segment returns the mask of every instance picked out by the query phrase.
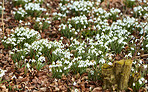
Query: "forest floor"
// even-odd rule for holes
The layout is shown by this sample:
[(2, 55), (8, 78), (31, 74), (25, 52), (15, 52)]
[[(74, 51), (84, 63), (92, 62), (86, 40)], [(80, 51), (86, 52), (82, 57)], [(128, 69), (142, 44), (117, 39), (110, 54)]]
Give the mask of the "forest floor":
[[(94, 68), (99, 66), (98, 62), (96, 65), (91, 65), (85, 68), (81, 68), (85, 70), (85, 72), (81, 73), (81, 69), (73, 71), (69, 69), (68, 74), (66, 73), (62, 74), (58, 72), (53, 72), (53, 66), (54, 59), (52, 63), (47, 63), (49, 61), (45, 55), (45, 62), (44, 60), (45, 65), (39, 70), (30, 65), (31, 68), (28, 69), (27, 65), (31, 56), (24, 56), (28, 61), (23, 61), (23, 63), (19, 62), (22, 60), (15, 62), (10, 53), (12, 52), (12, 48), (9, 43), (7, 49), (2, 42), (3, 38), (3, 24), (1, 18), (0, 27), (0, 70), (1, 68), (0, 77), (0, 92), (59, 92), (112, 92), (111, 89), (103, 89), (103, 80), (99, 72), (95, 74), (90, 75), (87, 71), (88, 70), (89, 72), (94, 69), (95, 72)], [(75, 0), (43, 0), (41, 6), (47, 10), (43, 11), (39, 17), (39, 18), (43, 18), (45, 14), (47, 15), (45, 19), (49, 20), (50, 23), (44, 26), (48, 26), (46, 28), (40, 27), (39, 23), (36, 23), (36, 17), (32, 16), (28, 16), (22, 19), (22, 17), (19, 19), (15, 12), (16, 12), (20, 6), (24, 9), (23, 5), (15, 5), (15, 0), (5, 0), (4, 7), (5, 7), (3, 15), (4, 25), (4, 35), (8, 38), (11, 36), (7, 36), (15, 33), (10, 30), (15, 30), (16, 27), (26, 27), (32, 29), (34, 29), (40, 33), (41, 37), (40, 39), (47, 39), (52, 42), (57, 41), (57, 43), (62, 40), (62, 44), (69, 44), (68, 47), (64, 47), (63, 53), (68, 53), (65, 48), (73, 48), (69, 52), (74, 55), (75, 51), (81, 49), (80, 47), (77, 49), (70, 47), (71, 41), (71, 37), (76, 38), (80, 43), (86, 42), (87, 47), (83, 46), (86, 52), (90, 45), (91, 49), (91, 41), (92, 38), (94, 43), (101, 38), (94, 38), (100, 33), (94, 32), (90, 32), (95, 29), (94, 27), (95, 25), (97, 30), (97, 27), (92, 17), (96, 15), (87, 14), (83, 12), (85, 16), (86, 15), (88, 22), (93, 24), (92, 26), (86, 24), (86, 28), (84, 27), (85, 23), (85, 17), (82, 18), (82, 22), (84, 18), (84, 25), (80, 23), (76, 24), (71, 22), (72, 28), (75, 24), (75, 31), (81, 29), (80, 31), (75, 32), (71, 36), (71, 32), (62, 33), (60, 30), (64, 29), (61, 24), (67, 25), (69, 26), (68, 22), (68, 18), (72, 20), (71, 18), (77, 16), (76, 10), (70, 14), (65, 17), (61, 17), (61, 19), (55, 19), (55, 16), (65, 16), (63, 15), (53, 13), (60, 13), (60, 8), (65, 6), (70, 12), (70, 8), (67, 8), (69, 2), (72, 6), (73, 3), (70, 3), (70, 1), (77, 1)], [(127, 92), (131, 91), (132, 92), (147, 92), (148, 88), (148, 74), (148, 65), (147, 67), (148, 61), (148, 30), (147, 23), (148, 7), (146, 6), (145, 11), (144, 15), (140, 15), (140, 17), (134, 17), (134, 18), (138, 19), (139, 24), (141, 22), (145, 23), (145, 25), (140, 27), (133, 26), (134, 30), (126, 37), (134, 37), (133, 43), (137, 45), (136, 46), (129, 44), (131, 43), (128, 39), (128, 45), (123, 45), (117, 44), (122, 47), (120, 52), (116, 51), (116, 49), (112, 49), (111, 44), (107, 46), (111, 49), (104, 53), (106, 54), (101, 54), (100, 56), (94, 57), (90, 55), (90, 61), (99, 59), (108, 55), (107, 53), (112, 53), (112, 60), (108, 60), (112, 63), (115, 61), (124, 59), (125, 55), (126, 57), (141, 63), (143, 65), (138, 65), (140, 63), (135, 63), (138, 64), (132, 66), (135, 70), (131, 72), (131, 76), (138, 78), (132, 83), (134, 85), (128, 87)], [(108, 26), (111, 26), (115, 21), (121, 19), (121, 21), (125, 15), (130, 17), (135, 16), (131, 12), (133, 8), (127, 8), (126, 5), (122, 0), (110, 0), (108, 3), (108, 0), (105, 0), (101, 3), (99, 3), (98, 7), (102, 7), (105, 11), (109, 11), (113, 8), (118, 8), (124, 15), (116, 14), (119, 16), (115, 20), (111, 18), (113, 17), (107, 19)], [(133, 7), (138, 7), (140, 4), (143, 8), (148, 2), (144, 3), (136, 3)], [(64, 57), (68, 60), (64, 55), (55, 60), (56, 62)], [(82, 53), (82, 55), (79, 53), (78, 57), (86, 58), (82, 56), (86, 53)], [(77, 55), (75, 56), (70, 56), (71, 60), (76, 57), (77, 59)], [(141, 78), (144, 78), (144, 82), (142, 79), (142, 83), (139, 82)], [(95, 0), (85, 0), (87, 1), (96, 2)], [(78, 17), (73, 20), (81, 19), (81, 17)], [(131, 58), (128, 52), (132, 52), (132, 53)], [(54, 51), (52, 50), (47, 54), (50, 54)], [(77, 28), (76, 25), (80, 25), (82, 26)], [(135, 48), (133, 53), (131, 48)], [(59, 74), (60, 78), (55, 77)], [(98, 77), (89, 78), (92, 76), (96, 76)], [(0, 4), (2, 7), (2, 0), (1, 0)], [(88, 29), (90, 27), (91, 31), (84, 29)], [(107, 61), (108, 59), (104, 62), (109, 64)], [(35, 3), (35, 0), (30, 1)], [(141, 17), (142, 16), (147, 16), (145, 18)], [(132, 28), (130, 29), (131, 25), (130, 25), (129, 30), (132, 30)], [(90, 42), (87, 42), (88, 37)], [(101, 50), (96, 50), (98, 53)], [(32, 58), (35, 59), (35, 54)], [(141, 30), (144, 32), (140, 34)], [(82, 0), (76, 0), (81, 2)], [(62, 1), (62, 5), (58, 5), (61, 3)], [(91, 17), (93, 21), (91, 23)], [(133, 19), (129, 19), (130, 22)], [(116, 38), (120, 39), (120, 36)], [(20, 48), (17, 45), (16, 48)], [(117, 48), (118, 51), (121, 48)], [(77, 66), (71, 69), (75, 69)], [(49, 69), (52, 67), (52, 71)], [(136, 84), (136, 88), (134, 84), (134, 82)], [(101, 9), (97, 12), (102, 11)], [(107, 23), (103, 20), (102, 22)], [(65, 10), (61, 14), (67, 10), (62, 9)], [(123, 9), (126, 7), (127, 9)], [(129, 20), (127, 19), (125, 22)], [(137, 38), (137, 42), (135, 41)], [(103, 27), (100, 28), (103, 29)], [(125, 92), (125, 90), (122, 91)], [(99, 24), (102, 25), (104, 24)], [(75, 43), (76, 45), (76, 40)], [(91, 54), (94, 55), (96, 54)], [(26, 59), (21, 59), (24, 60)]]

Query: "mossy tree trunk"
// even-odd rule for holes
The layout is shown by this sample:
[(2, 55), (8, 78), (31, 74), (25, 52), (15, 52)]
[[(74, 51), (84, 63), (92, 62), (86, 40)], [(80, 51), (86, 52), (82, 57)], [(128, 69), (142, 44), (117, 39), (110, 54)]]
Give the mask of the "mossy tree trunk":
[(128, 85), (128, 83), (130, 75), (132, 64), (132, 60), (121, 60), (119, 61), (115, 61), (113, 64), (113, 65), (104, 64), (102, 67), (103, 83), (104, 81), (103, 86), (103, 88), (106, 89), (110, 89), (115, 90), (115, 89), (119, 91), (120, 90), (122, 90), (127, 89)]

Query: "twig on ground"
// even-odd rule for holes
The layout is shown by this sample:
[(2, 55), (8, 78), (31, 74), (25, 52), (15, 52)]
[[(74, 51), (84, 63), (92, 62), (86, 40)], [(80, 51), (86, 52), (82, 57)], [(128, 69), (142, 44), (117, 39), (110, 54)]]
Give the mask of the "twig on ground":
[(4, 23), (3, 19), (4, 9), (4, 0), (3, 0), (3, 4), (2, 8), (3, 6), (2, 11), (2, 19), (3, 31), (3, 38), (5, 34), (4, 31)]

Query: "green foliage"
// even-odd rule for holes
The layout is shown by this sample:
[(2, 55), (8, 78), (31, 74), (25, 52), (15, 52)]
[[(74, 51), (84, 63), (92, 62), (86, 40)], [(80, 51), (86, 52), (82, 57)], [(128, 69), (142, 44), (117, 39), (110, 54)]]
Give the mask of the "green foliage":
[(119, 40), (116, 40), (114, 41), (110, 43), (109, 42), (110, 49), (111, 47), (111, 52), (112, 52), (116, 54), (120, 54), (123, 48), (124, 44), (123, 43), (119, 44), (118, 41)]
[[(66, 29), (61, 29), (61, 34), (66, 37), (69, 38), (73, 37), (75, 35), (74, 32), (73, 32), (67, 27), (64, 28)], [(71, 31), (71, 32), (70, 33), (70, 31)]]
[(125, 0), (124, 2), (127, 7), (130, 8), (134, 8), (132, 7), (136, 4), (134, 0)]
[(26, 3), (30, 1), (29, 0), (25, 0), (28, 1), (26, 2), (23, 0), (12, 0), (14, 6), (20, 6), (24, 7)]

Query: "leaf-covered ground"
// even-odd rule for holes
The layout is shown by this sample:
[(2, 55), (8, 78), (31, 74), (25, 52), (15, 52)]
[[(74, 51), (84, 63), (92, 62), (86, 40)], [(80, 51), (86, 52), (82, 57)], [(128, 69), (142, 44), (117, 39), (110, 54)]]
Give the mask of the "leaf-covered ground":
[[(146, 92), (148, 89), (148, 19), (148, 0), (5, 0), (4, 5), (4, 11), (3, 15), (4, 25), (4, 36), (3, 33), (3, 24), (1, 20), (0, 25), (0, 90), (3, 92), (7, 91), (12, 92), (59, 92), (109, 92), (116, 91), (113, 86), (112, 89), (103, 89), (103, 78), (101, 70), (102, 65), (106, 63), (106, 64), (111, 65), (116, 61), (124, 59), (132, 59), (133, 61), (129, 82), (129, 87), (122, 91), (141, 92)], [(2, 0), (1, 0), (0, 5), (0, 17), (2, 14)]]

